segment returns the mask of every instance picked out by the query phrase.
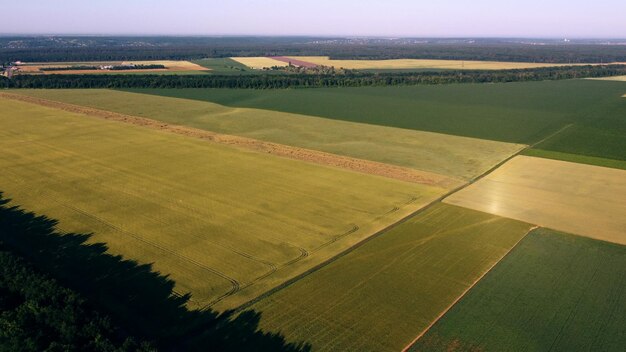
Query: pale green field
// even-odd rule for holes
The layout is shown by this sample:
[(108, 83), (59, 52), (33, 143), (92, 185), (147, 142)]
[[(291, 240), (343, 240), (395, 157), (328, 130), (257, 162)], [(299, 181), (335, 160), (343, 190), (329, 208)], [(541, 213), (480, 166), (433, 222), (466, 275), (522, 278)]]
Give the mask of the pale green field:
[(406, 346), (426, 328), (486, 271), (503, 257), (530, 229), (532, 225), (471, 210), (439, 203), (360, 247), (329, 265), (253, 305), (252, 309), (262, 312), (261, 327), (267, 331), (281, 331), (290, 341), (305, 341), (311, 344), (314, 351), (399, 351)]
[(213, 103), (109, 90), (91, 90), (13, 90), (12, 92), (122, 113), (228, 134), (236, 135), (385, 163), (431, 172), (459, 179), (466, 180), (481, 174), (521, 149), (523, 145), (396, 128), (349, 122), (267, 110), (243, 108), (232, 108)]
[(323, 261), (441, 196), (445, 190), (311, 164), (232, 148), (208, 142), (117, 122), (103, 120), (12, 100), (0, 100), (0, 190), (17, 205), (60, 220), (60, 230), (93, 234), (92, 241), (106, 243), (112, 252), (145, 263), (154, 263), (154, 269), (176, 280), (177, 292), (193, 292), (194, 305), (201, 306), (213, 303), (216, 309), (232, 308)]

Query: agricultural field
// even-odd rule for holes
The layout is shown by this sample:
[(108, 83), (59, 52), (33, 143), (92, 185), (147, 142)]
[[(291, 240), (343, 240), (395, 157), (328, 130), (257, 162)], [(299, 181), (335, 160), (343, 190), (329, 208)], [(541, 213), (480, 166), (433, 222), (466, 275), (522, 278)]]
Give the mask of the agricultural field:
[(506, 254), (533, 227), (528, 224), (475, 211), (439, 203), (375, 238), (317, 271), (262, 299), (251, 307), (262, 314), (261, 327), (268, 331), (281, 331), (289, 340), (310, 342), (314, 351), (399, 351), (423, 331), (486, 272)]
[[(189, 61), (157, 60), (155, 61), (118, 61), (96, 62), (66, 62), (44, 63), (25, 63), (18, 65), (18, 74), (143, 74), (203, 74), (210, 70), (210, 69)], [(166, 68), (146, 69), (106, 70), (96, 69), (94, 70), (72, 70), (71, 67), (80, 66), (123, 66), (132, 64), (137, 65), (162, 65)], [(68, 70), (62, 70), (46, 71), (45, 68), (62, 68), (67, 66)]]
[(617, 81), (626, 82), (626, 76), (613, 76), (611, 77), (593, 78), (592, 79), (592, 80), (596, 80), (613, 81)]
[(618, 245), (565, 234), (545, 229), (539, 229), (530, 234), (417, 342), (410, 351), (606, 351), (623, 351), (626, 341), (626, 256), (626, 247)]
[(601, 240), (622, 244), (626, 244), (626, 185), (626, 170), (621, 170), (525, 156), (517, 156), (477, 182), (445, 199), (444, 202), (535, 224)]
[(626, 161), (626, 124), (623, 118), (626, 114), (626, 100), (622, 98), (625, 89), (623, 82), (580, 80), (528, 82), (497, 84), (460, 84), (433, 86), (342, 88), (277, 90), (179, 89), (133, 90), (137, 92), (213, 102), (231, 107), (264, 109), (346, 121), (433, 132), (513, 143), (532, 145), (537, 149), (553, 152), (586, 156), (585, 161), (605, 166), (608, 162), (593, 158), (608, 159), (614, 164)]
[(328, 66), (339, 68), (363, 70), (376, 69), (385, 69), (389, 70), (400, 69), (444, 69), (467, 70), (499, 70), (520, 69), (565, 66), (572, 66), (569, 64), (556, 64), (542, 63), (520, 62), (479, 61), (451, 60), (413, 59), (368, 60), (339, 60), (331, 59), (326, 56), (290, 56), (289, 58), (310, 63), (317, 65)]
[[(201, 66), (209, 70), (207, 73), (219, 75), (237, 75), (260, 74), (261, 72), (250, 68), (230, 58), (205, 58), (207, 59), (194, 60), (190, 62)], [(263, 73), (269, 73), (268, 71)]]
[(266, 68), (277, 67), (285, 67), (289, 65), (289, 63), (271, 58), (272, 57), (232, 57), (231, 59), (243, 65), (252, 69), (261, 70)]
[(488, 170), (503, 160), (522, 149), (523, 145), (396, 128), (371, 125), (267, 110), (243, 108), (233, 108), (209, 102), (108, 90), (16, 90), (12, 93), (48, 99), (136, 116), (147, 117), (155, 120), (217, 132), (294, 146), (419, 170), (437, 179), (445, 179), (442, 184), (449, 188), (453, 188)]
[(0, 99), (3, 108), (0, 114), (0, 186), (4, 196), (23, 207), (59, 220), (60, 231), (94, 234), (89, 241), (106, 243), (110, 252), (144, 263), (154, 263), (153, 268), (175, 280), (177, 293), (192, 292), (193, 307), (233, 308), (365, 239), (443, 195), (446, 191), (440, 188), (347, 171), (254, 152), (114, 121), (110, 121), (13, 100)]

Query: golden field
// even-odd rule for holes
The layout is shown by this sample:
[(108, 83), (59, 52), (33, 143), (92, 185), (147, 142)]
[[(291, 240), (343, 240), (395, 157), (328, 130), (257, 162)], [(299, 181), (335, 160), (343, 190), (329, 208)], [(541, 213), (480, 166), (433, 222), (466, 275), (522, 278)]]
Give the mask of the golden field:
[(445, 199), (445, 203), (461, 206), (558, 230), (620, 244), (626, 244), (626, 185), (626, 171), (622, 170), (526, 156), (517, 156), (481, 180)]

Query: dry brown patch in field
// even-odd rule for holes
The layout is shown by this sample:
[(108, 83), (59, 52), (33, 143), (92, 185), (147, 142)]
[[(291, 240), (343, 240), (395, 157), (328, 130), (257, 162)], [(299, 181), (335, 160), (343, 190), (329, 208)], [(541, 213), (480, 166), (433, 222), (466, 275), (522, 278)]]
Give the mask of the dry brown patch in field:
[(501, 216), (519, 220), (562, 231), (626, 245), (626, 170), (621, 170), (526, 156), (517, 156), (489, 175), (477, 182), (445, 199), (445, 203), (461, 206)]
[(459, 187), (463, 183), (456, 179), (434, 173), (423, 171), (377, 162), (354, 158), (302, 148), (290, 146), (243, 137), (222, 134), (194, 128), (166, 123), (146, 118), (122, 114), (38, 98), (8, 93), (0, 93), (0, 97), (27, 102), (71, 112), (142, 126), (228, 145), (287, 158), (309, 162), (322, 165), (340, 168), (362, 173), (380, 176), (408, 182), (437, 186), (448, 189)]

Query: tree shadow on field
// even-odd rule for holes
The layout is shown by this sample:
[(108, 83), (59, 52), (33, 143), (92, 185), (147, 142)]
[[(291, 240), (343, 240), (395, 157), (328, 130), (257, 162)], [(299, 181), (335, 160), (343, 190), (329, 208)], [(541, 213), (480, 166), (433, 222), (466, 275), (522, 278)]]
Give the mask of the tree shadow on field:
[(274, 333), (264, 332), (259, 329), (260, 312), (248, 310), (236, 315), (233, 311), (222, 312), (188, 310), (185, 305), (190, 299), (190, 295), (178, 296), (173, 293), (174, 281), (153, 271), (151, 265), (144, 265), (106, 253), (108, 247), (101, 243), (87, 243), (90, 234), (60, 233), (55, 228), (59, 221), (27, 211), (11, 204), (0, 191), (0, 240), (6, 248), (27, 259), (40, 270), (48, 273), (64, 285), (81, 293), (97, 308), (110, 316), (121, 327), (131, 334), (153, 342), (162, 351), (310, 351), (311, 345), (304, 343), (287, 343), (283, 336)]

